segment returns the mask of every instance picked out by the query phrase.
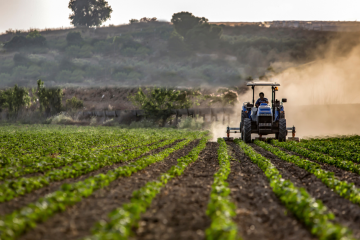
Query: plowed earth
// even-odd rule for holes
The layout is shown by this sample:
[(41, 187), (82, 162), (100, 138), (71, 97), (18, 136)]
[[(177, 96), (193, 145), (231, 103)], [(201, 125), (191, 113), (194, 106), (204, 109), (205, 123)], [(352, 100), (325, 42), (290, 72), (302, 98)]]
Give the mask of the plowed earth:
[[(199, 154), (198, 160), (188, 166), (182, 175), (171, 180), (167, 184), (153, 200), (150, 206), (145, 213), (141, 215), (138, 227), (133, 229), (134, 235), (131, 239), (151, 240), (156, 239), (205, 239), (205, 231), (210, 226), (211, 222), (206, 212), (215, 173), (219, 170), (217, 150), (219, 146), (216, 142), (208, 142), (205, 149)], [(298, 239), (309, 240), (316, 239), (304, 225), (289, 212), (274, 194), (265, 175), (261, 169), (249, 159), (235, 143), (228, 143), (229, 151), (231, 158), (231, 171), (227, 180), (231, 191), (230, 196), (236, 207), (236, 215), (233, 220), (237, 224), (239, 235), (245, 240), (294, 240)], [(91, 234), (91, 230), (95, 223), (101, 220), (108, 221), (108, 214), (113, 210), (130, 201), (133, 192), (144, 186), (147, 182), (155, 180), (162, 174), (178, 163), (177, 159), (186, 155), (198, 144), (198, 140), (192, 142), (184, 148), (175, 152), (162, 161), (151, 165), (143, 170), (128, 177), (119, 178), (106, 187), (96, 191), (87, 198), (48, 219), (23, 235), (18, 239), (25, 240), (41, 240), (80, 239)], [(313, 175), (298, 167), (293, 164), (284, 161), (254, 144), (249, 145), (272, 162), (278, 169), (284, 178), (291, 180), (297, 187), (303, 187), (314, 197), (321, 200), (336, 216), (335, 221), (350, 228), (353, 232), (355, 237), (360, 238), (360, 207), (334, 193)], [(46, 187), (4, 203), (0, 203), (0, 215), (5, 215), (26, 205), (49, 193), (57, 190), (61, 184), (75, 182), (97, 174), (102, 173), (128, 163), (119, 163), (76, 178), (53, 183)], [(325, 164), (321, 164), (324, 169), (334, 172), (340, 179), (354, 182), (360, 184), (359, 176)], [(151, 155), (175, 144), (152, 151)], [(281, 149), (290, 154), (294, 153)]]
[[(127, 162), (121, 162), (97, 170), (83, 175), (77, 178), (73, 178), (65, 179), (61, 181), (51, 182), (47, 187), (41, 188), (32, 192), (16, 198), (8, 202), (0, 203), (0, 215), (4, 215), (10, 213), (35, 201), (41, 197), (43, 197), (47, 194), (52, 192), (58, 190), (61, 185), (65, 183), (69, 184), (74, 182), (81, 181), (89, 177), (94, 176), (101, 173), (105, 173), (110, 170), (117, 168), (129, 163)], [(151, 154), (155, 154), (169, 147), (176, 145), (176, 143), (182, 140), (178, 140), (171, 144), (157, 149), (153, 150), (147, 154), (145, 154), (131, 161), (135, 161), (143, 156)]]
[[(155, 180), (159, 177), (161, 173), (165, 172), (177, 163), (177, 159), (188, 154), (198, 143), (198, 141), (194, 141), (184, 148), (175, 152), (165, 159), (164, 160), (151, 165), (147, 168), (130, 176), (131, 177), (120, 178), (114, 181), (107, 187), (97, 191), (89, 197), (74, 205), (66, 209), (66, 211), (56, 215), (48, 220), (44, 223), (40, 224), (33, 230), (22, 236), (20, 239), (27, 239), (31, 240), (36, 239), (62, 240), (65, 239), (78, 239), (91, 234), (91, 229), (98, 220), (107, 220), (108, 213), (130, 200), (132, 196), (132, 192), (144, 186), (147, 182)], [(159, 152), (163, 149), (159, 149), (155, 152)]]
[(297, 187), (303, 187), (314, 197), (321, 200), (327, 208), (335, 214), (335, 221), (351, 229), (355, 238), (360, 238), (360, 231), (359, 227), (360, 221), (360, 206), (352, 203), (348, 200), (342, 197), (335, 193), (312, 174), (309, 173), (305, 170), (296, 166), (294, 164), (283, 161), (273, 154), (261, 148), (254, 144), (250, 144), (255, 150), (270, 160), (282, 174), (283, 178), (291, 180)]

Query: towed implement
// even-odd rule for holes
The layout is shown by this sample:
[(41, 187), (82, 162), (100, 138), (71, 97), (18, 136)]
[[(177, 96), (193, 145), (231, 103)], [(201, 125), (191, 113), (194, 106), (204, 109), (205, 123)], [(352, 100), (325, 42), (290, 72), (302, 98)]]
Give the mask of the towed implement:
[[(287, 128), (285, 116), (284, 105), (287, 101), (287, 98), (282, 98), (281, 103), (276, 97), (276, 92), (281, 84), (274, 82), (249, 82), (246, 86), (251, 86), (253, 93), (252, 103), (248, 102), (244, 102), (242, 106), (240, 128), (235, 128), (227, 127), (226, 132), (228, 136), (223, 138), (226, 140), (233, 140), (229, 133), (241, 133), (241, 139), (247, 143), (251, 142), (251, 134), (255, 133), (259, 134), (258, 140), (267, 140), (262, 136), (270, 134), (275, 134), (275, 138), (281, 142), (285, 141), (289, 131), (293, 135), (287, 139), (290, 140), (299, 141), (299, 138), (295, 137), (296, 130), (294, 126), (289, 128)], [(271, 104), (265, 103), (260, 103), (258, 107), (255, 104), (255, 86), (270, 86), (272, 91)]]

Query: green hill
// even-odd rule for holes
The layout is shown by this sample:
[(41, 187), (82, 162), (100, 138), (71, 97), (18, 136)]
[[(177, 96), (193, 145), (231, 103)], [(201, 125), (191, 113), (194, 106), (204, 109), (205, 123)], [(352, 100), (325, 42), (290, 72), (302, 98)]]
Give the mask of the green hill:
[(255, 25), (230, 27), (222, 24), (219, 38), (210, 42), (203, 36), (201, 31), (193, 30), (193, 35), (184, 41), (180, 35), (175, 33), (173, 25), (167, 22), (149, 22), (97, 28), (81, 28), (23, 32), (17, 31), (10, 31), (0, 36), (0, 87), (12, 86), (16, 83), (23, 86), (35, 86), (37, 79), (41, 79), (49, 86), (118, 86), (153, 85), (184, 86), (203, 86), (236, 85), (242, 80), (253, 78), (263, 78), (275, 71), (281, 71), (286, 61), (286, 66), (302, 64), (324, 54), (331, 41), (337, 40), (336, 50), (343, 55), (358, 44), (359, 33), (343, 33), (312, 31), (297, 29), (264, 28)]

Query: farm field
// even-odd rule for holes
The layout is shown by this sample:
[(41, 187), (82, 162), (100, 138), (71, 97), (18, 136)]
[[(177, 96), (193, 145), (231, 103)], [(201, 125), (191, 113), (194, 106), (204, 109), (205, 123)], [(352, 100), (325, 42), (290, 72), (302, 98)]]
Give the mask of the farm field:
[(226, 142), (222, 139), (213, 140), (209, 131), (195, 131), (166, 128), (149, 128), (87, 127), (52, 125), (8, 125), (0, 127), (0, 240), (71, 239), (235, 239), (253, 240), (258, 239), (270, 240), (275, 239), (337, 239), (341, 240), (360, 239), (360, 136), (350, 136), (303, 140), (299, 142), (257, 141), (247, 144), (237, 139), (233, 142)]

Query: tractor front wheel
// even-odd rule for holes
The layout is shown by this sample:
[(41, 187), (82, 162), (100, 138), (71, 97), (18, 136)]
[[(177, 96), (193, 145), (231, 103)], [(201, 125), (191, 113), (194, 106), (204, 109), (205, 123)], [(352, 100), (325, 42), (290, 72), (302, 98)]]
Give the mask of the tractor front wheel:
[(286, 126), (286, 119), (279, 119), (279, 133), (277, 135), (277, 139), (281, 142), (287, 141), (286, 140), (287, 131)]
[(248, 119), (244, 119), (244, 122), (242, 132), (242, 140), (246, 143), (251, 143), (251, 120), (247, 118)]

